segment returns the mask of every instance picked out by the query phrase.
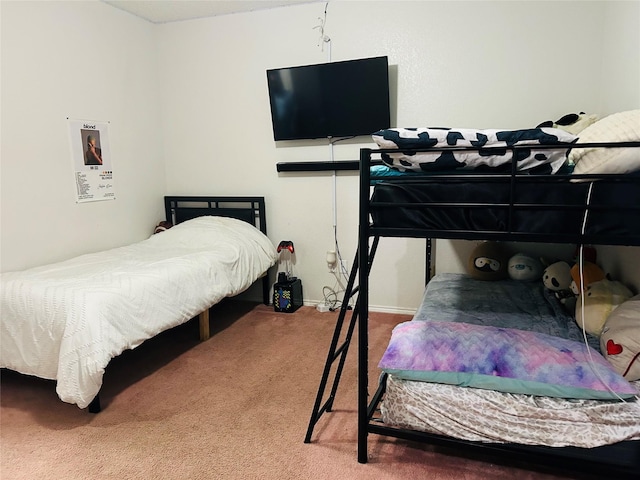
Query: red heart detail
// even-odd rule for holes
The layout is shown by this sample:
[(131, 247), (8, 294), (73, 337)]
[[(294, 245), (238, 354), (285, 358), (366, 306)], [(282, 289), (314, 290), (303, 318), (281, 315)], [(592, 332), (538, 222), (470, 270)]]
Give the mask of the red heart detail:
[(616, 343), (611, 339), (610, 338), (607, 342), (606, 347), (608, 356), (609, 355), (616, 355), (622, 353), (623, 349), (622, 345)]

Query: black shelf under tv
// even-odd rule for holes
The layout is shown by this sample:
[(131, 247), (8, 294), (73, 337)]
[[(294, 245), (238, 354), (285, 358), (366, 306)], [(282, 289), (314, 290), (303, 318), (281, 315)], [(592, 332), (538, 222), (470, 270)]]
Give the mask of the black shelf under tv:
[(347, 160), (345, 161), (326, 161), (304, 162), (280, 162), (276, 164), (277, 170), (279, 172), (297, 172), (330, 171), (359, 171), (359, 160)]

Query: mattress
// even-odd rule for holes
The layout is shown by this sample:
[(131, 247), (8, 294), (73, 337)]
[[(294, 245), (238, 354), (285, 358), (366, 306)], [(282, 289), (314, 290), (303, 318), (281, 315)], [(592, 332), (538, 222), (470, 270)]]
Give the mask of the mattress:
[[(410, 372), (398, 370), (398, 366), (404, 361), (397, 352), (399, 343), (394, 343), (395, 332), (409, 325), (445, 326), (449, 324), (459, 325), (461, 329), (487, 328), (501, 332), (527, 332), (541, 338), (561, 339), (572, 345), (592, 348), (587, 364), (597, 360), (609, 366), (603, 358), (597, 358), (599, 346), (596, 337), (586, 338), (572, 317), (566, 313), (553, 295), (549, 295), (541, 285), (510, 280), (491, 282), (475, 280), (463, 274), (438, 274), (428, 284), (422, 303), (412, 321), (397, 326), (380, 365), (388, 374), (385, 395), (380, 408), (383, 422), (390, 426), (444, 435), (471, 441), (530, 444), (534, 445), (592, 447), (640, 438), (640, 403), (633, 395), (639, 391), (640, 382), (631, 383), (625, 400), (614, 395), (605, 400), (600, 397), (563, 398), (562, 393), (572, 389), (561, 389), (561, 395), (533, 394), (521, 390), (521, 382), (515, 390), (510, 384), (500, 392), (489, 388), (471, 388), (484, 383), (474, 383), (477, 378), (460, 372), (472, 371), (470, 365), (463, 361), (463, 370), (458, 369), (453, 378), (449, 372), (431, 368), (426, 371), (414, 352), (407, 353), (407, 348), (401, 349), (409, 358)], [(452, 349), (442, 340), (430, 338), (432, 345), (425, 357), (437, 356), (439, 361), (447, 362)], [(534, 358), (534, 344), (525, 339), (523, 359), (539, 366), (544, 361)], [(474, 348), (461, 343), (455, 347), (474, 356), (480, 355)], [(576, 351), (569, 352), (564, 346), (560, 349), (575, 361)], [(488, 373), (489, 385), (503, 385)], [(514, 356), (513, 351), (500, 348), (500, 355)], [(414, 380), (422, 377), (443, 380), (435, 382)], [(550, 377), (552, 371), (545, 367), (542, 371), (544, 377)], [(540, 392), (540, 383), (525, 383)], [(579, 367), (578, 371), (581, 378), (588, 368)], [(396, 370), (383, 368), (391, 362)], [(467, 353), (457, 353), (454, 362)], [(453, 337), (456, 344), (461, 337)], [(489, 348), (489, 356), (496, 354)], [(574, 367), (570, 362), (567, 372)]]
[(219, 217), (200, 217), (185, 222), (141, 242), (110, 250), (81, 256), (67, 261), (16, 272), (3, 273), (0, 277), (0, 305), (2, 313), (0, 324), (0, 367), (43, 378), (56, 380), (56, 391), (63, 401), (76, 404), (81, 408), (88, 406), (100, 389), (105, 368), (112, 358), (163, 331), (187, 321), (226, 297), (235, 295), (245, 290), (277, 261), (277, 253), (271, 241), (255, 227), (238, 219)]
[[(636, 182), (639, 177), (630, 175), (627, 181), (612, 178), (593, 181), (577, 181), (570, 176), (520, 176), (512, 186), (509, 175), (488, 177), (473, 175), (455, 177), (447, 176), (413, 176), (403, 180), (380, 181), (375, 185), (371, 198), (371, 214), (374, 228), (420, 229), (438, 232), (438, 238), (447, 238), (446, 232), (470, 232), (476, 235), (484, 235), (488, 232), (509, 233), (527, 235), (547, 235), (561, 241), (564, 235), (577, 236), (585, 222), (585, 233), (592, 240), (602, 239), (609, 243), (632, 245), (640, 243), (640, 191)], [(588, 203), (590, 207), (585, 221), (585, 207)]]
[[(385, 396), (381, 406), (382, 419), (386, 425), (453, 437), (465, 440), (493, 443), (513, 443), (556, 447), (569, 446), (589, 448), (616, 443), (624, 440), (640, 440), (640, 401), (629, 402), (580, 399), (570, 400), (548, 397), (506, 393), (441, 384), (402, 380), (390, 375), (387, 381)], [(636, 387), (640, 393), (640, 382), (634, 382)]]

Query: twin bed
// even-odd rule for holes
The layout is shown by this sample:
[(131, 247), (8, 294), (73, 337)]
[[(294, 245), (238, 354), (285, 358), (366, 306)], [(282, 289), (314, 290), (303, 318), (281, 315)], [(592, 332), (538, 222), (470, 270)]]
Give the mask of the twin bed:
[[(358, 297), (344, 345), (336, 346), (347, 310), (341, 310), (305, 441), (309, 443), (314, 427), (323, 413), (330, 411), (342, 370), (339, 365), (327, 403), (322, 404), (331, 364), (339, 358), (342, 365), (357, 321), (359, 378), (358, 395), (358, 461), (366, 464), (368, 434), (386, 435), (448, 447), (450, 452), (482, 452), (499, 461), (522, 461), (545, 469), (554, 468), (574, 473), (579, 471), (619, 478), (636, 478), (640, 469), (640, 382), (628, 382), (599, 354), (599, 341), (587, 337), (555, 297), (538, 284), (508, 280), (491, 282), (473, 279), (463, 274), (438, 274), (429, 280), (432, 238), (610, 245), (640, 246), (640, 138), (638, 112), (633, 112), (631, 139), (598, 134), (592, 138), (568, 136), (553, 129), (501, 132), (412, 129), (391, 129), (373, 134), (380, 149), (361, 149), (359, 243), (345, 298)], [(427, 289), (414, 319), (396, 326), (379, 365), (381, 373), (376, 392), (369, 392), (368, 312), (369, 306), (369, 274), (380, 236), (427, 238)]]
[(263, 299), (268, 304), (269, 282), (267, 273), (277, 260), (277, 251), (266, 235), (264, 197), (165, 197), (166, 219), (175, 226), (138, 243), (106, 251), (84, 255), (65, 261), (17, 272), (3, 273), (1, 277), (0, 302), (2, 314), (0, 325), (0, 367), (43, 378), (56, 380), (56, 390), (61, 400), (95, 412), (100, 411), (99, 393), (105, 368), (112, 358), (154, 336), (198, 316), (200, 323), (200, 336), (203, 341), (209, 336), (209, 308), (225, 298), (240, 294), (262, 277)]

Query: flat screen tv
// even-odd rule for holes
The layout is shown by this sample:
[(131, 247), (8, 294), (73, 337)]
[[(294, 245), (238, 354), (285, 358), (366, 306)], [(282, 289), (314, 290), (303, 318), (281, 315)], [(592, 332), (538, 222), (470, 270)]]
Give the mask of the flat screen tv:
[(371, 134), (380, 129), (389, 128), (390, 122), (388, 61), (386, 56), (267, 70), (267, 77), (274, 137), (276, 141), (358, 136)]

